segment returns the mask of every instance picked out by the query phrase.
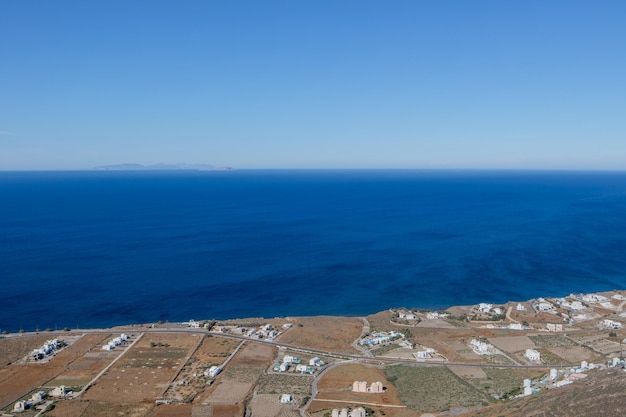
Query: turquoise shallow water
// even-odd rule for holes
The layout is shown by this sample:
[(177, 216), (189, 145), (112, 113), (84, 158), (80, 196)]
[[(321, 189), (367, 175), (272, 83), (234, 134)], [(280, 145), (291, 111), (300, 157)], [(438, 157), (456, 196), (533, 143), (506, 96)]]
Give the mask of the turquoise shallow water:
[(326, 314), (361, 315), (396, 306), (436, 308), (487, 301), (494, 302), (626, 287), (626, 173), (431, 171), (363, 171), (95, 172), (0, 172), (0, 329), (95, 326), (163, 320)]

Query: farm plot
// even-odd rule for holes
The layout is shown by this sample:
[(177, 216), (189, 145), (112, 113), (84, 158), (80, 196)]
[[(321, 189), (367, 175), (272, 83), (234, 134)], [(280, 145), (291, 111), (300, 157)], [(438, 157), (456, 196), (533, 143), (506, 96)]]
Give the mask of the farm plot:
[(294, 408), (294, 405), (286, 405), (279, 403), (280, 395), (270, 394), (255, 394), (250, 403), (249, 407), (252, 414), (256, 417), (272, 417), (279, 416), (284, 409)]
[(162, 405), (155, 406), (147, 416), (148, 417), (192, 417), (192, 405), (187, 404), (173, 405), (162, 404)]
[(239, 344), (239, 341), (230, 339), (209, 336), (203, 338), (201, 343), (198, 348), (186, 362), (183, 368), (164, 396), (164, 398), (175, 402), (190, 402), (203, 392), (210, 381), (209, 377), (204, 375), (205, 371), (212, 366), (221, 366), (223, 363)]
[(623, 349), (621, 344), (606, 339), (603, 339), (593, 342), (592, 346), (594, 350), (606, 355), (607, 354), (619, 352)]
[(440, 411), (463, 407), (469, 407), (479, 405), (489, 399), (484, 394), (456, 376), (449, 369), (442, 367), (419, 367), (400, 365), (396, 365), (386, 368), (387, 379), (393, 383), (398, 390), (399, 398), (408, 406), (417, 411)]
[(68, 365), (67, 369), (54, 379), (45, 384), (49, 387), (54, 387), (62, 385), (69, 387), (81, 387), (85, 385), (90, 381), (113, 360), (119, 355), (120, 351), (102, 351), (101, 344), (108, 339), (111, 335), (102, 335), (100, 340), (86, 353)]
[(93, 334), (82, 336), (72, 344), (61, 351), (47, 363), (32, 363), (24, 365), (13, 365), (0, 369), (0, 408), (3, 408), (22, 397), (35, 388), (42, 386), (48, 381), (53, 379), (66, 370), (68, 365), (82, 356), (101, 341), (102, 335)]
[(537, 347), (541, 348), (564, 347), (568, 347), (577, 346), (575, 342), (562, 335), (532, 335), (528, 336)]
[(512, 337), (505, 337), (489, 338), (488, 341), (493, 345), (504, 352), (511, 353), (522, 351), (524, 351), (527, 349), (532, 349), (536, 347), (535, 342), (527, 336), (516, 336)]
[[(492, 396), (499, 398), (507, 397), (521, 393), (523, 379), (528, 378), (532, 379), (541, 375), (542, 371), (523, 370), (488, 368), (476, 368), (481, 370), (484, 374), (483, 378), (463, 377), (470, 383), (478, 389)], [(458, 375), (461, 374), (454, 372)]]
[(546, 348), (548, 351), (561, 358), (565, 361), (572, 364), (577, 363), (583, 360), (592, 360), (597, 356), (593, 354), (593, 352), (580, 346), (575, 346), (571, 347), (556, 347)]
[(135, 403), (131, 404), (124, 404), (108, 402), (94, 402), (90, 401), (88, 406), (80, 417), (109, 417), (113, 416), (136, 417), (144, 417), (153, 406), (153, 404), (139, 404)]
[(166, 334), (148, 333), (136, 344), (104, 375), (86, 392), (84, 398), (95, 401), (122, 403), (133, 403), (147, 400), (152, 402), (163, 394), (171, 381), (183, 365), (191, 351), (197, 345), (200, 336), (184, 334)]
[(356, 353), (360, 352), (351, 345), (354, 341), (360, 337), (363, 329), (363, 322), (360, 318), (337, 317), (320, 316), (316, 317), (301, 317), (293, 318), (294, 326), (278, 338), (280, 342), (296, 346), (313, 349), (334, 352)]
[(221, 375), (217, 377), (216, 382), (211, 388), (208, 394), (201, 399), (199, 398), (195, 401), (210, 405), (219, 404), (241, 404), (252, 390), (260, 377), (276, 355), (276, 348), (267, 345), (253, 343), (255, 344), (246, 344), (234, 357)]
[(256, 393), (261, 394), (290, 394), (301, 397), (309, 395), (312, 381), (313, 383), (314, 376), (304, 375), (267, 374), (263, 374), (260, 378), (256, 386)]

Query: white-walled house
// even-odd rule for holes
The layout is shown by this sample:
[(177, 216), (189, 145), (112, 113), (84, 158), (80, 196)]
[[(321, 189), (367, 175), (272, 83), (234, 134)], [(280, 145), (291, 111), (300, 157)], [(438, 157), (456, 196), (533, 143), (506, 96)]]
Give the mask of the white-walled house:
[(539, 361), (541, 360), (541, 356), (539, 351), (532, 349), (526, 349), (525, 356), (527, 358), (532, 361)]

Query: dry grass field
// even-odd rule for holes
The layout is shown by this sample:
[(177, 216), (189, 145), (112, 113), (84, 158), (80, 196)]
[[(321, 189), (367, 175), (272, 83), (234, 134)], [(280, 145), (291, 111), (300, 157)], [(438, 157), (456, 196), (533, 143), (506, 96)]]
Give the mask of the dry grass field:
[(93, 401), (121, 403), (136, 403), (144, 401), (153, 402), (163, 394), (178, 371), (182, 367), (191, 351), (199, 341), (200, 336), (188, 334), (148, 333), (136, 344), (104, 375), (85, 393), (84, 398)]
[(294, 326), (279, 337), (280, 342), (296, 346), (314, 349), (318, 350), (349, 353), (356, 353), (360, 352), (351, 345), (362, 334), (363, 322), (360, 318), (338, 317), (320, 316), (318, 317), (297, 317), (292, 319)]

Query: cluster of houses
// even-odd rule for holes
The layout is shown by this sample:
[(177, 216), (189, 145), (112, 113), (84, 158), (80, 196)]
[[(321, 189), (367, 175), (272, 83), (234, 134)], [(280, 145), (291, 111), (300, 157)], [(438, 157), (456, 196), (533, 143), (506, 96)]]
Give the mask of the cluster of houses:
[(402, 320), (413, 321), (417, 319), (416, 315), (410, 312), (408, 312), (400, 310), (398, 313), (398, 319)]
[(500, 315), (503, 314), (503, 309), (499, 307), (495, 307), (491, 304), (487, 303), (480, 303), (476, 306), (476, 310), (481, 313), (486, 314)]
[(122, 344), (128, 340), (129, 336), (125, 334), (122, 333), (120, 336), (113, 339), (107, 343), (108, 344), (102, 346), (102, 350), (110, 351), (115, 349), (118, 346)]
[(601, 323), (602, 326), (607, 328), (614, 329), (621, 329), (622, 327), (622, 323), (612, 320), (608, 319), (604, 319)]
[(360, 340), (360, 344), (364, 346), (371, 346), (383, 344), (402, 338), (403, 340), (405, 336), (401, 333), (391, 331), (389, 332), (375, 332), (364, 338)]
[(63, 340), (55, 339), (46, 341), (41, 347), (34, 349), (31, 353), (30, 358), (36, 361), (41, 360), (49, 356), (55, 354), (59, 350), (63, 348), (67, 344)]
[(18, 401), (14, 404), (13, 412), (23, 412), (36, 406), (44, 403), (46, 398), (46, 392), (40, 391), (33, 394), (30, 399), (26, 400)]
[(353, 384), (352, 391), (362, 393), (380, 393), (384, 392), (384, 388), (383, 384), (379, 381), (373, 382), (368, 388), (367, 381), (354, 381)]
[[(588, 376), (585, 372), (598, 368), (598, 365), (585, 361), (581, 361), (580, 366), (565, 370), (550, 369), (548, 377), (538, 382), (536, 382), (526, 379), (523, 382), (523, 393), (519, 396), (527, 396), (538, 392), (540, 387), (548, 388), (553, 387), (557, 388), (574, 383), (575, 381), (582, 380)], [(625, 360), (615, 357), (606, 364), (606, 367), (612, 368), (619, 367), (624, 368), (626, 365)], [(600, 365), (599, 368), (604, 368), (605, 365)], [(551, 386), (547, 384), (551, 382)]]
[[(232, 326), (221, 326), (217, 327), (214, 331), (218, 333), (231, 333), (245, 336), (251, 338), (256, 339), (260, 339), (273, 340), (282, 333), (271, 324), (266, 324), (257, 328), (252, 328)], [(283, 325), (283, 329), (287, 329), (293, 326), (288, 323)]]
[(317, 367), (323, 366), (325, 364), (319, 357), (315, 357), (309, 360), (308, 365), (303, 363), (301, 359), (298, 358), (291, 355), (286, 354), (283, 358), (281, 363), (272, 369), (276, 372), (285, 372), (290, 369), (292, 365), (295, 365), (295, 372), (298, 372), (302, 374), (313, 374)]
[(362, 407), (358, 407), (351, 410), (349, 410), (346, 408), (340, 409), (342, 410), (337, 409), (333, 409), (331, 413), (331, 417), (366, 417), (366, 410)]
[(426, 315), (426, 318), (431, 320), (435, 319), (446, 318), (450, 316), (450, 314), (448, 313), (430, 312), (429, 311)]

